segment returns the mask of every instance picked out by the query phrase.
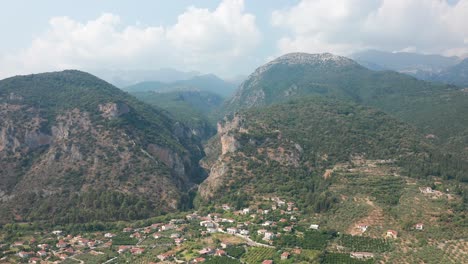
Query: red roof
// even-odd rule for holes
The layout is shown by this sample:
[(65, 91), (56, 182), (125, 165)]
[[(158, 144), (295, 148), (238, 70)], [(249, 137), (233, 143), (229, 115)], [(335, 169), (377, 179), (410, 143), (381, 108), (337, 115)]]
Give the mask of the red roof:
[(226, 252), (223, 250), (216, 250), (216, 251), (215, 255), (220, 256), (226, 255)]
[(273, 264), (273, 261), (271, 260), (265, 260), (261, 263), (264, 264)]

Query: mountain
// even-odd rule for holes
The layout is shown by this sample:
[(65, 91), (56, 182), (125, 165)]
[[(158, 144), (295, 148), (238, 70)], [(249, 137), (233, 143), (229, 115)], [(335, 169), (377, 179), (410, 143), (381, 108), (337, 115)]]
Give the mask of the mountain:
[(235, 84), (231, 82), (227, 82), (221, 79), (214, 75), (210, 74), (208, 75), (204, 75), (196, 76), (187, 80), (181, 80), (173, 82), (167, 83), (157, 82), (143, 82), (123, 88), (123, 90), (130, 92), (158, 91), (159, 92), (187, 91), (203, 91), (215, 93), (224, 97), (230, 96), (234, 92), (235, 88)]
[(393, 115), (403, 121), (416, 125), (421, 132), (445, 144), (449, 145), (448, 149), (466, 152), (465, 148), (468, 144), (468, 118), (462, 113), (468, 113), (468, 94), (463, 90), (454, 86), (438, 84), (422, 81), (410, 76), (391, 71), (372, 71), (347, 58), (328, 54), (316, 54), (294, 53), (282, 56), (258, 68), (239, 88), (233, 97), (227, 101), (224, 108), (227, 113), (247, 108), (264, 106), (310, 95), (317, 95), (351, 101), (376, 108)]
[(432, 90), (444, 90), (448, 87), (417, 80), (416, 78), (390, 71), (372, 71), (360, 65), (356, 62), (348, 58), (327, 53), (321, 54), (291, 53), (282, 56), (258, 68), (240, 87), (233, 97), (227, 103), (227, 109), (231, 109), (260, 106), (282, 101), (310, 94), (318, 94), (326, 96), (332, 96), (367, 103), (380, 97), (396, 94), (404, 95)]
[(453, 84), (458, 85), (464, 87), (468, 87), (468, 59), (464, 59), (459, 63), (446, 69), (435, 75), (431, 77), (431, 80), (440, 82)]
[(210, 118), (211, 114), (215, 111), (220, 108), (223, 102), (223, 98), (217, 94), (205, 91), (179, 91), (167, 92), (148, 91), (144, 92), (130, 92), (138, 99), (151, 105), (166, 110), (174, 119), (183, 123), (191, 129), (193, 133), (203, 139), (207, 139), (216, 133), (215, 124)]
[(136, 83), (148, 81), (171, 82), (182, 80), (186, 80), (194, 77), (200, 75), (200, 73), (196, 71), (187, 71), (187, 72), (169, 68), (164, 68), (156, 70), (120, 70), (98, 69), (88, 70), (97, 76), (120, 88), (136, 84)]
[(412, 75), (421, 79), (428, 79), (433, 75), (438, 73), (458, 63), (460, 58), (454, 56), (452, 57), (447, 57), (439, 55), (430, 55), (406, 52), (388, 52), (373, 50), (368, 50), (360, 52), (351, 55), (351, 58), (355, 60), (362, 65), (374, 70), (392, 70)]
[[(395, 176), (402, 175), (418, 178), (427, 178), (434, 176), (445, 178), (455, 178), (461, 181), (467, 181), (464, 169), (468, 168), (468, 162), (444, 154), (428, 139), (414, 127), (378, 110), (353, 103), (322, 97), (310, 97), (260, 108), (247, 109), (228, 116), (218, 124), (218, 135), (205, 145), (207, 156), (201, 164), (210, 171), (208, 178), (199, 186), (199, 203), (229, 203), (242, 207), (247, 203), (271, 196), (285, 197), (289, 200), (295, 201), (300, 208), (306, 208), (310, 212), (324, 212), (340, 201), (340, 196), (331, 192), (330, 185), (334, 180), (329, 178), (334, 171), (340, 171), (346, 168), (354, 168), (352, 164), (373, 164), (377, 166), (392, 164), (393, 172), (386, 172), (401, 183)], [(333, 64), (350, 66), (351, 61), (341, 60), (333, 60)]]
[(198, 142), (189, 129), (160, 111), (142, 102), (113, 86), (85, 72), (68, 71), (13, 77), (0, 81), (0, 118), (2, 126), (0, 130), (0, 220), (6, 221), (14, 219), (18, 221), (45, 220), (57, 223), (84, 222), (95, 220), (139, 219), (169, 211), (173, 211), (189, 204), (188, 191), (194, 184), (203, 180), (203, 173), (197, 165), (203, 154)]

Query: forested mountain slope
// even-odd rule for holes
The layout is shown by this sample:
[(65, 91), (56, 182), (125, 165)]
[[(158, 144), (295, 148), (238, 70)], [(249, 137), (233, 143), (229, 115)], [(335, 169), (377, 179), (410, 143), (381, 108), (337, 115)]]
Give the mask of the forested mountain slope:
[(350, 100), (360, 104), (374, 107), (393, 115), (401, 120), (416, 125), (420, 132), (440, 142), (450, 150), (455, 150), (466, 155), (465, 147), (468, 146), (468, 115), (462, 113), (468, 113), (468, 96), (465, 90), (455, 86), (437, 84), (419, 80), (404, 74), (390, 71), (372, 71), (347, 58), (326, 53), (320, 54), (292, 53), (280, 57), (259, 68), (243, 83), (235, 94), (225, 105), (225, 113), (234, 112), (240, 109), (263, 106), (309, 95), (317, 95), (339, 99)]
[(13, 77), (0, 81), (0, 173), (1, 220), (49, 220), (59, 222), (82, 222), (96, 219), (107, 220), (142, 218), (183, 207), (186, 203), (187, 190), (195, 183), (203, 180), (203, 173), (197, 165), (203, 153), (191, 131), (162, 112), (139, 101), (109, 84), (87, 73), (76, 71), (64, 71), (52, 73)]

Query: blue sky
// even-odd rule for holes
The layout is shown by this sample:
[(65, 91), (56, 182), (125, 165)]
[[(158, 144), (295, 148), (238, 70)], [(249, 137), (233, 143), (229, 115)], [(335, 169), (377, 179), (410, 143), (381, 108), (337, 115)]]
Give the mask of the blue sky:
[(226, 77), (249, 73), (257, 67), (270, 59), (288, 52), (330, 52), (343, 55), (366, 49), (377, 49), (389, 51), (406, 51), (464, 56), (468, 53), (468, 0), (274, 0), (228, 0), (172, 1), (150, 0), (133, 1), (105, 0), (60, 1), (56, 0), (27, 1), (23, 0), (8, 1), (0, 0), (0, 33), (4, 36), (0, 42), (0, 78), (18, 74), (76, 68), (84, 70), (109, 69), (138, 70), (148, 70), (167, 67), (213, 73)]

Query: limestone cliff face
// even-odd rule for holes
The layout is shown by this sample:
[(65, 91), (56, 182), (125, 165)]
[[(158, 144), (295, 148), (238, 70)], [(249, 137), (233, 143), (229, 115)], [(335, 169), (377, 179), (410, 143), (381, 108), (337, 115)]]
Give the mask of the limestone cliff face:
[(116, 103), (110, 102), (112, 103), (102, 104), (104, 105), (99, 105), (99, 111), (103, 112), (102, 113), (102, 116), (109, 119), (112, 119), (124, 114), (128, 113), (130, 110), (128, 106), (126, 104), (122, 103)]
[[(258, 157), (264, 157), (263, 163), (277, 162), (285, 167), (292, 167), (296, 168), (300, 166), (303, 150), (300, 145), (288, 139), (283, 138), (279, 130), (275, 138), (267, 138), (260, 143), (254, 136), (250, 134), (251, 126), (245, 116), (237, 114), (230, 118), (226, 118), (217, 124), (217, 135), (208, 142), (205, 147), (206, 158), (202, 160), (201, 164), (209, 173), (208, 177), (199, 187), (199, 194), (203, 199), (208, 200), (220, 195), (229, 185), (243, 177), (256, 177), (249, 170), (246, 165), (250, 159), (259, 162)], [(244, 146), (256, 150), (253, 152), (245, 151)], [(275, 141), (275, 145), (270, 143)]]
[[(47, 130), (47, 121), (40, 117), (40, 110), (25, 106), (17, 107), (3, 103), (0, 107), (0, 120), (3, 125), (0, 129), (0, 200), (4, 202), (21, 200), (26, 193), (34, 193), (48, 196), (72, 191), (77, 192), (103, 188), (152, 197), (151, 199), (165, 201), (165, 207), (175, 209), (178, 205), (178, 189), (190, 187), (191, 183), (192, 164), (188, 154), (182, 154), (168, 147), (151, 143), (146, 145), (140, 138), (132, 137), (126, 130), (117, 128), (110, 130), (94, 122), (88, 113), (75, 108), (56, 116), (53, 124)], [(116, 118), (128, 109), (121, 110), (113, 103), (98, 107), (104, 119)], [(65, 180), (69, 175), (73, 175), (72, 179)], [(162, 170), (156, 168), (167, 168)], [(161, 174), (166, 169), (166, 173)]]
[[(198, 163), (203, 153), (201, 145), (194, 137), (190, 129), (172, 119), (162, 112), (143, 103), (105, 82), (91, 75), (76, 71), (59, 72), (15, 77), (0, 81), (0, 224), (14, 213), (22, 220), (49, 218), (48, 213), (56, 211), (68, 217), (68, 203), (81, 203), (80, 197), (90, 193), (117, 193), (121, 202), (125, 199), (133, 204), (133, 214), (145, 210), (145, 217), (177, 209), (187, 191), (202, 180), (204, 175)], [(101, 200), (114, 207), (113, 212), (121, 208), (116, 202), (113, 194), (113, 201), (104, 201), (111, 196), (102, 196)], [(129, 215), (122, 209), (122, 214), (113, 216), (113, 220), (141, 217)], [(106, 214), (101, 214), (100, 220), (106, 220)], [(101, 205), (90, 205), (98, 210)], [(87, 219), (93, 219), (92, 213)]]
[(226, 153), (233, 152), (237, 151), (241, 146), (239, 142), (235, 137), (235, 133), (239, 132), (243, 132), (243, 133), (247, 132), (243, 126), (245, 122), (244, 118), (239, 115), (235, 115), (231, 120), (225, 119), (217, 124), (217, 133), (220, 138), (221, 146), (221, 155), (225, 155)]

